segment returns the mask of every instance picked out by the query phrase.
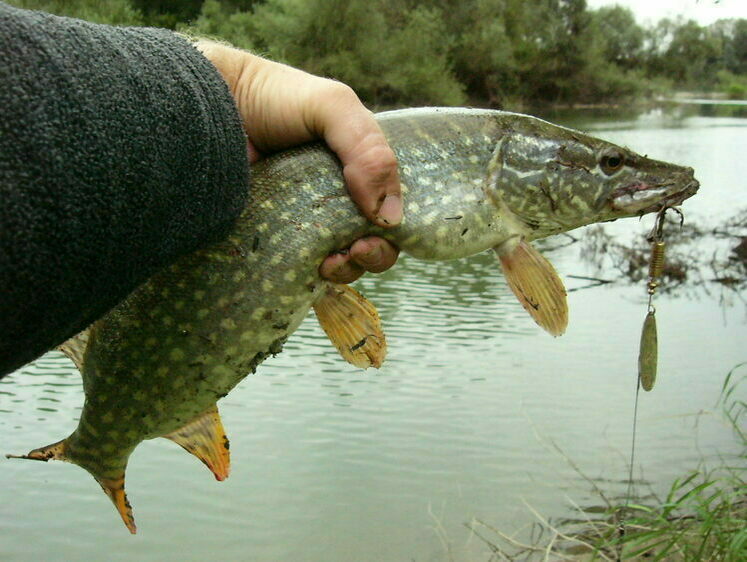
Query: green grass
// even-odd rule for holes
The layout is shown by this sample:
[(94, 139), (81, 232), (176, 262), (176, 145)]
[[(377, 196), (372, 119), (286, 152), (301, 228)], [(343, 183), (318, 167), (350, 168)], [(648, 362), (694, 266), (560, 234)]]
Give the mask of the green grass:
[(747, 379), (747, 375), (736, 376), (746, 364), (740, 364), (729, 372), (724, 381), (719, 403), (726, 418), (732, 426), (735, 437), (742, 448), (738, 467), (725, 464), (711, 471), (694, 471), (674, 481), (664, 501), (656, 505), (631, 504), (627, 506), (614, 506), (611, 514), (621, 521), (618, 527), (607, 529), (594, 544), (597, 552), (617, 555), (625, 559), (645, 558), (651, 560), (720, 560), (734, 562), (747, 560), (747, 444), (745, 429), (747, 421), (747, 403), (737, 398), (736, 391)]
[[(535, 526), (531, 543), (522, 543), (482, 521), (473, 521), (468, 527), (492, 549), (491, 560), (566, 560), (581, 561), (599, 560), (708, 561), (745, 562), (747, 557), (747, 402), (737, 397), (737, 389), (747, 383), (747, 363), (742, 363), (731, 370), (725, 378), (718, 404), (733, 431), (741, 450), (736, 463), (725, 461), (713, 470), (695, 470), (675, 480), (663, 499), (651, 495), (634, 503), (625, 500), (611, 501), (595, 486), (595, 491), (607, 507), (600, 513), (590, 514), (588, 510), (575, 506), (581, 518), (553, 525), (530, 507), (538, 522)], [(585, 478), (576, 465), (568, 458), (572, 466)]]

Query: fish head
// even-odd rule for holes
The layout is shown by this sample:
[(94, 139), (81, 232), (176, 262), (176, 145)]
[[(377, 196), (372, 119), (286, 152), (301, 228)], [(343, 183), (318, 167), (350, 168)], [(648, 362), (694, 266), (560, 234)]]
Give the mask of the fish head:
[(489, 167), (487, 188), (489, 195), (518, 220), (528, 239), (534, 239), (571, 230), (584, 225), (659, 211), (663, 208), (678, 205), (697, 192), (699, 185), (691, 168), (655, 160), (609, 142), (537, 119), (524, 117), (500, 128), (504, 131), (497, 141)]

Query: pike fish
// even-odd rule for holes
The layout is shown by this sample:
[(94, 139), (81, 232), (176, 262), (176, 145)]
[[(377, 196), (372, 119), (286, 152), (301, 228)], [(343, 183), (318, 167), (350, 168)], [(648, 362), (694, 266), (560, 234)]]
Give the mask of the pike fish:
[(350, 245), (353, 240), (368, 235), (383, 236), (417, 259), (452, 260), (492, 249), (499, 260), (510, 288), (535, 321), (552, 335), (561, 335), (568, 324), (564, 286), (549, 262), (530, 245), (531, 241), (593, 223), (640, 215), (681, 203), (699, 189), (692, 169), (650, 159), (614, 144), (525, 115), (487, 110), (423, 108), (382, 113), (377, 118), (398, 159), (405, 205), (402, 225), (387, 230), (372, 225), (361, 216), (347, 195), (338, 159), (322, 144), (311, 144), (276, 154), (254, 165), (248, 204), (227, 239), (178, 260), (147, 281), (111, 312), (61, 347), (76, 363), (83, 376), (85, 402), (77, 428), (67, 438), (20, 457), (38, 460), (58, 459), (79, 465), (93, 476), (113, 502), (129, 531), (137, 530), (123, 486), (128, 457), (141, 441), (158, 437), (170, 438), (203, 461), (220, 481), (229, 473), (228, 444), (216, 403), (269, 356), (276, 355), (313, 306), (325, 331), (345, 359), (360, 367), (379, 366), (385, 354), (385, 339), (374, 307), (353, 289), (321, 280), (317, 268), (327, 255)]

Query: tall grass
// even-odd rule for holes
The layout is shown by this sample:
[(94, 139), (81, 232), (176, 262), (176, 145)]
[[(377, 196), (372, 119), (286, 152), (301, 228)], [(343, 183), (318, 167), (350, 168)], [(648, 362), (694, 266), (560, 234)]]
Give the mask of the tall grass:
[(663, 499), (652, 495), (633, 504), (626, 498), (610, 501), (600, 489), (596, 491), (607, 508), (601, 513), (592, 517), (583, 508), (576, 506), (581, 518), (553, 525), (530, 507), (538, 521), (534, 529), (534, 541), (523, 543), (482, 521), (476, 520), (467, 526), (489, 546), (493, 554), (490, 560), (593, 560), (708, 561), (747, 562), (747, 402), (738, 397), (737, 390), (747, 384), (747, 362), (733, 368), (725, 378), (717, 405), (732, 428), (741, 450), (735, 464), (727, 461), (713, 470), (695, 470), (675, 480)]
[(711, 471), (694, 471), (674, 481), (664, 501), (657, 505), (632, 504), (627, 506), (614, 506), (612, 514), (622, 523), (602, 534), (594, 545), (597, 551), (615, 555), (623, 559), (645, 558), (649, 560), (700, 560), (736, 562), (747, 560), (747, 432), (747, 402), (737, 397), (736, 391), (747, 379), (747, 375), (736, 376), (746, 364), (740, 364), (729, 372), (724, 381), (719, 401), (723, 414), (729, 422), (741, 448), (738, 466), (725, 464)]

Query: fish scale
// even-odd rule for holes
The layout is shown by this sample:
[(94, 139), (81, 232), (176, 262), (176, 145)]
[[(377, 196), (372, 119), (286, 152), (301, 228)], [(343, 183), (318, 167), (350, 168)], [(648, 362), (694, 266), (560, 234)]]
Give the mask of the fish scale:
[(78, 426), (66, 440), (30, 452), (22, 458), (71, 461), (89, 471), (112, 499), (130, 531), (136, 529), (123, 487), (128, 455), (145, 439), (168, 436), (206, 463), (220, 480), (228, 476), (228, 444), (215, 406), (218, 401), (268, 357), (277, 353), (314, 305), (320, 322), (345, 358), (357, 364), (377, 366), (383, 358), (375, 349), (385, 345), (374, 308), (360, 295), (344, 287), (334, 287), (319, 277), (318, 268), (324, 257), (363, 236), (380, 235), (420, 260), (458, 259), (492, 248), (500, 259), (510, 287), (533, 318), (554, 336), (563, 332), (567, 321), (565, 292), (551, 265), (530, 246), (529, 241), (591, 223), (641, 214), (679, 203), (699, 188), (691, 169), (648, 159), (607, 142), (525, 115), (483, 110), (425, 108), (382, 113), (377, 118), (398, 160), (404, 200), (404, 218), (398, 227), (383, 229), (366, 222), (348, 197), (337, 158), (322, 144), (311, 144), (274, 155), (253, 165), (252, 186), (247, 205), (227, 239), (184, 257), (149, 280), (80, 337), (62, 346), (81, 368), (86, 399)]

